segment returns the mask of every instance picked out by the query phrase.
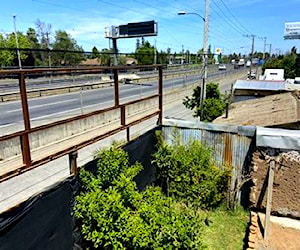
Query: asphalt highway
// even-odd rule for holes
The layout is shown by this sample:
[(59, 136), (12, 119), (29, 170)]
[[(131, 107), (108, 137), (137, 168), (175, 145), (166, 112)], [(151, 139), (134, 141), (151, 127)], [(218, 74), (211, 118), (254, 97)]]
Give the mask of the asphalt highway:
[[(104, 88), (70, 93), (66, 94), (56, 95), (39, 98), (29, 99), (29, 109), (31, 121), (44, 119), (72, 115), (107, 107), (112, 105), (114, 100), (114, 92), (113, 87)], [(120, 102), (123, 103), (133, 99), (137, 99), (142, 96), (145, 97), (157, 93), (158, 89), (156, 80), (143, 85), (129, 84), (124, 85), (120, 84)], [(22, 110), (20, 101), (13, 101), (13, 102), (0, 103), (0, 126), (5, 126), (14, 124), (22, 121)], [(173, 88), (183, 84), (190, 84), (199, 81), (199, 76), (194, 75), (179, 79), (165, 80), (164, 83), (164, 89)]]
[[(88, 90), (38, 98), (29, 99), (29, 110), (31, 122), (39, 125), (47, 123), (51, 121), (57, 120), (111, 106), (113, 105), (114, 97), (114, 92), (113, 87), (108, 87), (106, 88)], [(10, 126), (10, 131), (5, 132), (11, 132), (12, 127), (16, 128), (23, 125), (23, 121), (21, 105), (20, 101), (15, 101), (9, 102), (0, 103), (0, 135), (7, 134), (3, 132)], [(120, 84), (120, 103), (124, 103), (134, 99), (136, 99), (154, 94), (158, 91), (157, 81), (152, 81), (145, 84), (138, 85), (136, 84)], [(188, 75), (175, 79), (168, 79), (163, 81), (164, 92), (168, 89), (175, 88), (179, 86), (193, 84), (200, 81), (200, 75)], [(217, 71), (209, 74), (209, 77), (220, 74), (224, 74), (224, 72)]]

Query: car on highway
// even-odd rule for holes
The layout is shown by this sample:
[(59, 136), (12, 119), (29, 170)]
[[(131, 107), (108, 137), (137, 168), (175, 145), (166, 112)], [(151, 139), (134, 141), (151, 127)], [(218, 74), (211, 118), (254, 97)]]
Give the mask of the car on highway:
[(221, 70), (226, 70), (226, 65), (224, 64), (220, 64), (222, 65), (219, 65), (218, 69)]

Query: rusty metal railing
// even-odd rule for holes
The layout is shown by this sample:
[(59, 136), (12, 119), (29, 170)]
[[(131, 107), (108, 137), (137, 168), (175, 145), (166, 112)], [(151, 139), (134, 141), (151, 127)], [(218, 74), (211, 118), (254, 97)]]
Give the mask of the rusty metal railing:
[[(77, 158), (78, 150), (105, 138), (106, 138), (123, 130), (127, 130), (126, 137), (128, 142), (130, 139), (130, 127), (156, 116), (158, 116), (159, 123), (162, 123), (163, 101), (163, 72), (162, 65), (155, 65), (151, 66), (145, 66), (127, 67), (123, 66), (107, 67), (90, 67), (51, 69), (8, 70), (4, 70), (0, 71), (0, 76), (13, 75), (18, 77), (24, 126), (24, 130), (20, 131), (0, 137), (0, 143), (7, 140), (18, 138), (20, 139), (21, 152), (22, 158), (22, 164), (4, 173), (1, 170), (1, 159), (0, 162), (0, 182), (8, 179), (63, 156), (69, 155), (70, 170), (71, 174), (77, 174)], [(78, 115), (72, 117), (36, 127), (31, 127), (31, 122), (29, 112), (28, 101), (26, 89), (26, 75), (49, 74), (68, 74), (72, 73), (83, 74), (94, 74), (101, 73), (105, 70), (112, 70), (114, 79), (114, 105), (104, 109), (98, 110), (84, 114)], [(95, 136), (72, 146), (68, 146), (55, 152), (37, 159), (32, 160), (32, 150), (30, 147), (30, 143), (29, 138), (32, 133), (49, 129), (56, 126), (69, 123), (118, 109), (120, 110), (120, 126), (109, 131)], [(137, 69), (145, 68), (158, 69), (158, 89), (157, 94), (138, 99), (122, 104), (120, 104), (118, 75), (120, 70)], [(126, 120), (126, 109), (129, 105), (158, 98), (158, 107), (151, 113), (134, 120), (128, 123)]]

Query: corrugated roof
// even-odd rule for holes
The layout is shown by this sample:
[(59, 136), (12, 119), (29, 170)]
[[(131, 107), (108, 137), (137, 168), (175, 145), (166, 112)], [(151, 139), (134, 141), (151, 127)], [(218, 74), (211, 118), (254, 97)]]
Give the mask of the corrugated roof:
[(243, 101), (237, 103), (233, 103), (230, 108), (228, 118), (224, 118), (224, 115), (214, 120), (214, 123), (240, 125), (274, 126), (295, 123), (300, 120), (299, 114), (300, 100), (300, 96), (298, 91), (294, 91), (296, 92), (291, 92), (274, 95), (271, 95), (266, 97), (255, 99)]
[(276, 129), (272, 128), (272, 129), (269, 128), (257, 127), (256, 134), (256, 145), (258, 146), (275, 148), (286, 149), (290, 149), (299, 150), (300, 148), (300, 131), (298, 130)]
[(284, 81), (268, 81), (250, 80), (239, 80), (241, 79), (237, 80), (233, 87), (235, 89), (255, 90), (270, 90), (275, 91), (286, 90), (286, 85), (285, 87), (286, 82)]

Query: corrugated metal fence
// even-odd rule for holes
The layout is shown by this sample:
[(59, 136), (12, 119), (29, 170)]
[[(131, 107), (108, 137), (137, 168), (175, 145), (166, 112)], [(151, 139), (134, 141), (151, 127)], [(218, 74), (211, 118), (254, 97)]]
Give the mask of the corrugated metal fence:
[[(167, 143), (171, 144), (174, 140), (174, 135), (177, 133), (184, 144), (191, 140), (199, 140), (213, 150), (213, 156), (218, 166), (229, 165), (233, 167), (232, 172), (232, 176), (231, 189), (235, 187), (236, 180), (241, 177), (244, 173), (249, 171), (255, 138), (255, 127), (251, 126), (228, 126), (198, 122), (197, 123), (177, 120), (165, 119), (163, 122), (162, 132)], [(176, 128), (177, 132), (173, 133)]]

